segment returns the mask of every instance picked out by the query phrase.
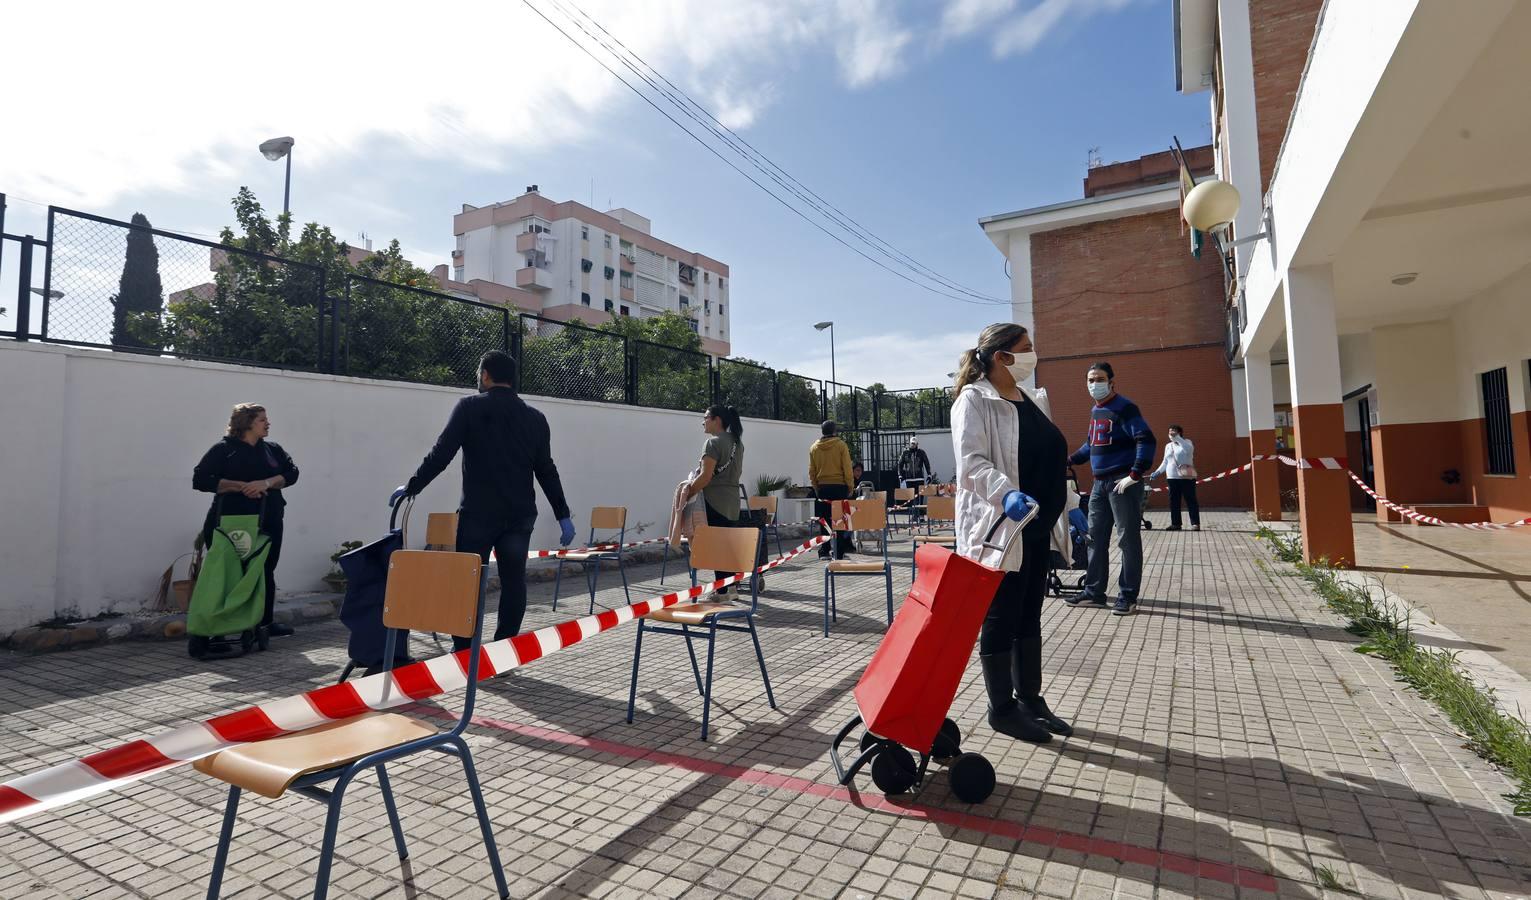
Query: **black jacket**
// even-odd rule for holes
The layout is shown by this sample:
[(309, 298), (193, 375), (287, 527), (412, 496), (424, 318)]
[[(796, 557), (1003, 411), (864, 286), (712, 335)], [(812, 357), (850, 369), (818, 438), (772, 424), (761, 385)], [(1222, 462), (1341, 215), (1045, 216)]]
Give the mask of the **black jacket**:
[[(289, 487), (298, 481), (299, 471), (292, 459), (280, 445), (266, 440), (259, 441), (253, 446), (239, 438), (225, 437), (207, 451), (195, 467), (193, 475), (193, 489), (216, 494), (220, 479), (244, 482), (259, 481), (281, 475)], [(261, 501), (235, 493), (215, 496), (204, 525), (204, 535), (211, 532), (221, 496), (223, 515), (258, 514), (261, 510)], [(281, 489), (267, 491), (263, 525), (280, 528), (285, 502)]]
[(924, 478), (930, 474), (931, 468), (928, 456), (920, 447), (906, 449), (901, 455), (898, 465), (898, 473), (901, 478)]
[(475, 522), (507, 530), (531, 531), (538, 515), (531, 483), (534, 473), (558, 520), (568, 518), (570, 514), (550, 448), (550, 430), (545, 417), (527, 404), (509, 387), (498, 387), (460, 399), (442, 433), (405, 488), (412, 495), (418, 494), (452, 461), (459, 449), (463, 450), (461, 516)]

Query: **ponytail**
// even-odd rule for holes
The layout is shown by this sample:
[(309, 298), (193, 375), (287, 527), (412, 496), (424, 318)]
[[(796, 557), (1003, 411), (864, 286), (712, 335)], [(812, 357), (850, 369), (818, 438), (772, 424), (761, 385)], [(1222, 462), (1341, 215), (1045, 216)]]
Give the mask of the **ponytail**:
[(964, 388), (987, 375), (993, 364), (993, 353), (1006, 350), (1028, 333), (1026, 327), (1013, 323), (996, 323), (985, 328), (979, 337), (977, 346), (963, 352), (959, 359), (954, 391), (959, 395)]
[(706, 410), (706, 414), (720, 419), (726, 431), (732, 435), (736, 440), (742, 440), (742, 421), (736, 408), (728, 405), (713, 405)]

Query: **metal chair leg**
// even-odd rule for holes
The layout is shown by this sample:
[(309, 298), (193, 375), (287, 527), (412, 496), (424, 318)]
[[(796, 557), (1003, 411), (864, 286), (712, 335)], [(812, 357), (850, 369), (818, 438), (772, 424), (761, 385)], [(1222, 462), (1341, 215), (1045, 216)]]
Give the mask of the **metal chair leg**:
[(221, 884), (234, 829), (241, 792), (240, 788), (231, 785), (226, 803), (225, 814), (208, 889), (207, 900), (217, 900), (220, 894)]
[(552, 602), (552, 608), (555, 612), (558, 607), (558, 601), (561, 584), (561, 577), (565, 561), (561, 556), (558, 563), (555, 575), (555, 584)]
[(408, 859), (408, 851), (394, 798), (391, 789), (391, 785), (383, 765), (378, 765), (376, 769), (379, 781), (379, 785), (383, 795), (386, 810), (398, 851), (399, 859), (404, 860)]
[(324, 834), (315, 885), (314, 900), (326, 900), (342, 802), (348, 779), (343, 775), (333, 790), (329, 801)]
[(824, 601), (823, 624), (823, 636), (827, 637), (829, 629), (832, 581), (830, 573), (826, 567), (824, 574), (823, 603)]
[(593, 614), (596, 593), (598, 588), (598, 580), (600, 568), (599, 560), (587, 560), (584, 564), (588, 570), (586, 575), (587, 585), (589, 593), (589, 607), (588, 614)]
[(831, 621), (837, 623), (838, 621), (838, 615), (837, 578), (831, 573), (829, 577), (830, 589), (830, 607)]
[(887, 612), (888, 622), (891, 627), (893, 617), (893, 605), (894, 601), (891, 563), (885, 563), (885, 568), (887, 599)]
[(700, 672), (694, 650), (692, 646), (691, 637), (687, 625), (682, 624), (681, 627), (682, 634), (685, 640), (687, 650), (699, 694), (703, 693), (703, 686)]
[(619, 555), (618, 561), (619, 569), (623, 584), (624, 590), (624, 595), (628, 604), (632, 604), (629, 584), (625, 568), (625, 560)]
[(641, 654), (641, 644), (646, 620), (640, 619), (636, 638), (633, 665), (630, 684), (630, 694), (626, 720), (629, 725), (633, 722), (636, 696), (636, 687), (639, 668), (639, 661)]
[(703, 694), (704, 709), (701, 732), (701, 740), (707, 741), (710, 717), (710, 695), (712, 683), (716, 631), (716, 621), (713, 620), (709, 629), (705, 687)]
[(661, 586), (664, 584), (667, 568), (670, 547), (667, 540), (663, 546), (661, 574), (659, 582)]
[(774, 695), (770, 684), (762, 649), (755, 626), (754, 617), (750, 615), (747, 620), (753, 644), (761, 670), (762, 676), (768, 699), (769, 706), (773, 709), (777, 708), (774, 699)]
[(456, 742), (460, 749), (459, 755), (463, 764), (480, 827), (500, 898), (507, 898), (509, 893), (492, 828), (479, 782), (467, 743), (460, 736)]
[(778, 548), (778, 557), (784, 555), (780, 534), (779, 526), (773, 526), (772, 529)]

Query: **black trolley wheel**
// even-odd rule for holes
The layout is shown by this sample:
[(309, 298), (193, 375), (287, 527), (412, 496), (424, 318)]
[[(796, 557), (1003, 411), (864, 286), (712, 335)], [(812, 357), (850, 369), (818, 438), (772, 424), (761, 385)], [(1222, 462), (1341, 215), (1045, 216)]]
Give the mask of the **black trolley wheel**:
[(199, 660), (203, 659), (208, 655), (210, 642), (208, 637), (200, 635), (189, 635), (187, 647), (188, 654), (191, 658)]
[(951, 789), (954, 795), (964, 802), (972, 804), (980, 803), (992, 796), (996, 783), (996, 776), (994, 768), (984, 756), (976, 753), (962, 753), (953, 760), (948, 769), (948, 776)]
[(241, 632), (239, 639), (239, 645), (242, 653), (247, 653), (255, 646), (257, 641), (256, 633), (253, 629)]
[(913, 754), (901, 745), (892, 742), (884, 741), (880, 750), (872, 760), (871, 766), (873, 783), (885, 794), (892, 795), (906, 793), (915, 785), (918, 779), (918, 768)]
[(961, 752), (960, 748), (961, 738), (960, 730), (955, 722), (948, 717), (943, 722), (934, 741), (931, 755), (937, 759), (947, 759), (958, 756)]
[(256, 646), (263, 652), (269, 650), (270, 642), (270, 634), (268, 626), (258, 626), (255, 631), (255, 638)]

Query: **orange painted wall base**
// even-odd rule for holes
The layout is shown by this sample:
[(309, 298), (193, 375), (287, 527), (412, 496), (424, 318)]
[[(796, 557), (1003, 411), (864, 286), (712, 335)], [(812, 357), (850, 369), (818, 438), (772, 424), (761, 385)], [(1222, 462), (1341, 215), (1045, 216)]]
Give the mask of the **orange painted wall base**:
[[(1311, 564), (1323, 559), (1336, 566), (1347, 567), (1354, 565), (1355, 557), (1348, 475), (1344, 470), (1311, 469), (1301, 468), (1297, 472), (1304, 559)], [(1304, 458), (1346, 456), (1343, 404), (1335, 403), (1298, 406), (1293, 410), (1298, 456)]]
[[(1250, 473), (1253, 490), (1254, 510), (1258, 521), (1282, 521), (1280, 474), (1277, 467), (1282, 463), (1271, 460), (1254, 462)], [(1252, 430), (1249, 438), (1250, 456), (1273, 455), (1276, 448), (1275, 434), (1273, 429)]]

